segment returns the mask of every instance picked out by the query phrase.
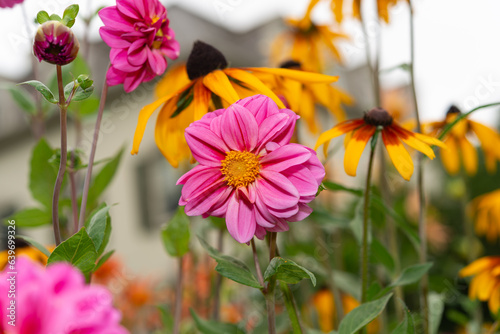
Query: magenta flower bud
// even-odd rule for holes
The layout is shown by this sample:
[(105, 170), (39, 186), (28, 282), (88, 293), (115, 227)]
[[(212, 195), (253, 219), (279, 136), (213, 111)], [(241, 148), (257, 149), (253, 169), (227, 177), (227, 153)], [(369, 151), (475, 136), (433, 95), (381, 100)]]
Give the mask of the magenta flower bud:
[(56, 21), (47, 21), (39, 27), (35, 36), (33, 48), (34, 54), (41, 63), (42, 60), (52, 64), (61, 66), (71, 63), (76, 57), (79, 50), (79, 43), (72, 30), (60, 22)]

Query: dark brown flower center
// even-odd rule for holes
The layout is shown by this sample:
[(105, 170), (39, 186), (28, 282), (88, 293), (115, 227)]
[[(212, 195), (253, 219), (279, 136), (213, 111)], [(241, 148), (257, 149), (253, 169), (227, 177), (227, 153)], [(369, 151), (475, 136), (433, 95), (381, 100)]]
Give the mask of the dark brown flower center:
[(379, 107), (376, 107), (365, 113), (364, 117), (364, 121), (368, 124), (376, 126), (387, 126), (392, 124), (393, 120), (392, 116), (384, 109)]
[(188, 58), (186, 66), (187, 73), (190, 80), (193, 80), (197, 78), (202, 77), (217, 69), (225, 69), (228, 65), (226, 59), (222, 53), (211, 45), (205, 43), (200, 41), (196, 41), (193, 46), (193, 48)]
[(299, 70), (301, 69), (301, 63), (297, 61), (293, 60), (289, 60), (285, 61), (280, 64), (280, 68), (292, 69)]
[(446, 115), (455, 114), (461, 114), (461, 112), (459, 108), (454, 105), (452, 105), (448, 110), (446, 114)]

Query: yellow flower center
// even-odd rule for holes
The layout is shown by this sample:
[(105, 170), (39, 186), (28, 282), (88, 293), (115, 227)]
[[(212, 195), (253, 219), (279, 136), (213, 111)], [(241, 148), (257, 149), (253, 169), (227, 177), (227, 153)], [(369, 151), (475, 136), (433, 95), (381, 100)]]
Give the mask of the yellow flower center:
[(225, 180), (229, 186), (236, 187), (246, 186), (254, 181), (259, 174), (260, 168), (260, 162), (255, 154), (245, 151), (241, 152), (237, 151), (229, 151), (227, 154), (225, 159), (221, 162), (221, 173), (225, 176)]

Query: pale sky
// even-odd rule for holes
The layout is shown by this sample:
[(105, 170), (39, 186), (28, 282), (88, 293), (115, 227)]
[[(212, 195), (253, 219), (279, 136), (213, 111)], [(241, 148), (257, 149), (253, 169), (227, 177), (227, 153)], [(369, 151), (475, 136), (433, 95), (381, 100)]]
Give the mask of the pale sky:
[[(424, 119), (439, 119), (446, 108), (453, 102), (465, 111), (477, 105), (500, 101), (500, 44), (498, 40), (500, 29), (500, 0), (414, 0), (415, 5), (416, 43), (416, 77), (420, 108)], [(300, 16), (309, 1), (302, 0), (170, 0), (164, 2), (168, 6), (175, 3), (212, 22), (237, 32), (245, 32), (278, 16)], [(14, 81), (29, 73), (31, 65), (31, 44), (33, 33), (29, 31), (24, 23), (23, 7), (18, 5), (11, 9), (0, 9), (0, 76)], [(404, 2), (391, 10), (392, 23), (382, 27), (382, 70), (409, 61), (409, 31), (407, 7)], [(39, 10), (62, 14), (63, 9), (74, 2), (79, 3), (81, 14), (89, 13), (89, 3), (94, 10), (101, 6), (115, 4), (112, 0), (75, 1), (67, 0), (25, 0), (24, 7), (29, 18), (33, 18)], [(366, 61), (361, 30), (357, 21), (349, 20), (343, 26), (344, 31), (352, 36), (352, 42), (342, 44), (342, 52), (347, 58), (346, 67), (358, 67)], [(389, 87), (407, 82), (407, 73), (396, 71), (383, 77), (383, 84)], [(327, 9), (328, 1), (323, 1), (312, 15), (319, 22), (325, 23), (331, 20)], [(494, 108), (476, 113), (475, 118), (490, 123), (497, 121), (499, 112)], [(92, 23), (91, 40), (98, 40), (98, 27), (102, 24), (98, 18)], [(78, 36), (82, 31), (82, 22), (76, 22), (74, 29)], [(34, 23), (29, 29), (35, 30)], [(370, 6), (364, 10), (370, 11)]]

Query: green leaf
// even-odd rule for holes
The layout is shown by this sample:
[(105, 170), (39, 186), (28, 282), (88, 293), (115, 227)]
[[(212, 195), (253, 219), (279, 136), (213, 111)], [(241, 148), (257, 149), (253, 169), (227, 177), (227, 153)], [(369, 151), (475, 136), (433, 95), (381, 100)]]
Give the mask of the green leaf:
[(52, 220), (51, 212), (44, 211), (38, 208), (29, 208), (17, 212), (7, 220), (16, 220), (16, 226), (26, 228), (38, 227), (39, 226), (51, 224)]
[(329, 181), (325, 181), (321, 184), (327, 189), (333, 191), (344, 191), (360, 197), (363, 196), (363, 190), (359, 189), (349, 188), (344, 186), (340, 184)]
[(16, 85), (2, 85), (2, 88), (9, 91), (12, 98), (22, 110), (30, 114), (36, 114), (36, 107), (35, 102), (32, 96), (26, 91), (22, 89)]
[(102, 256), (100, 258), (95, 266), (93, 270), (94, 272), (100, 268), (110, 257), (114, 254), (115, 250), (110, 250), (112, 251), (109, 251)]
[(206, 334), (244, 334), (245, 332), (236, 325), (227, 323), (222, 323), (214, 321), (205, 320), (201, 318), (197, 315), (193, 309), (190, 309), (190, 312), (194, 320), (196, 327), (201, 333)]
[(404, 303), (403, 302), (404, 312), (404, 318), (402, 322), (393, 330), (391, 334), (415, 334), (415, 326), (412, 314), (411, 313)]
[(239, 260), (229, 256), (221, 254), (220, 252), (212, 247), (204, 240), (198, 236), (200, 242), (204, 249), (208, 252), (211, 257), (217, 261), (216, 271), (225, 277), (241, 284), (256, 288), (261, 289), (263, 288), (249, 269), (244, 263)]
[(189, 219), (184, 211), (184, 207), (179, 207), (176, 213), (167, 225), (163, 228), (161, 233), (164, 247), (170, 256), (177, 257), (181, 257), (189, 251), (189, 242), (190, 238)]
[(298, 283), (303, 279), (310, 279), (314, 287), (316, 284), (316, 278), (314, 274), (305, 268), (299, 265), (291, 260), (280, 257), (274, 257), (271, 261), (266, 270), (264, 274), (264, 280), (269, 281), (270, 278), (275, 275), (278, 280), (284, 282), (288, 284), (294, 284)]
[(49, 102), (55, 104), (59, 103), (58, 102), (54, 96), (54, 95), (47, 86), (42, 83), (42, 82), (34, 80), (29, 80), (31, 81), (26, 81), (19, 84), (20, 85), (26, 84), (31, 86), (41, 93), (44, 98)]
[(60, 16), (56, 14), (52, 14), (51, 16), (50, 14), (50, 20), (57, 21), (62, 21), (62, 20)]
[(81, 103), (72, 104), (72, 110), (83, 116), (91, 115), (91, 114), (95, 113), (98, 109), (100, 101), (98, 98), (92, 96), (87, 99), (80, 102)]
[(169, 118), (174, 118), (179, 115), (182, 111), (188, 107), (191, 103), (193, 101), (194, 95), (192, 87), (189, 88), (189, 89), (181, 93), (178, 100), (176, 104), (176, 109)]
[(39, 11), (37, 14), (36, 19), (39, 24), (42, 24), (50, 20), (50, 18), (49, 14), (45, 11)]
[(84, 226), (80, 231), (61, 243), (52, 253), (47, 262), (48, 265), (61, 261), (70, 263), (81, 270), (84, 274), (90, 272), (95, 266), (95, 262), (97, 258), (97, 254), (94, 243), (87, 233), (87, 232)]
[(392, 293), (391, 293), (381, 298), (364, 304), (357, 307), (347, 314), (344, 318), (340, 324), (338, 332), (340, 334), (351, 334), (355, 333), (362, 328), (375, 319), (384, 309), (387, 303), (392, 296)]
[(21, 235), (16, 235), (16, 238), (19, 239), (23, 240), (29, 244), (33, 247), (37, 249), (42, 252), (42, 253), (48, 257), (50, 257), (51, 254), (49, 250), (44, 246), (40, 243), (33, 239), (27, 236)]
[(429, 330), (430, 334), (437, 334), (442, 317), (444, 309), (444, 297), (438, 293), (432, 292), (428, 294), (429, 312)]
[(93, 180), (89, 190), (88, 199), (88, 204), (89, 206), (96, 202), (98, 198), (103, 192), (106, 188), (111, 182), (116, 172), (120, 162), (124, 149), (123, 147), (113, 159), (106, 163)]
[(428, 271), (432, 267), (433, 263), (427, 262), (429, 263), (419, 264), (413, 265), (404, 269), (399, 277), (393, 282), (392, 282), (390, 286), (393, 287), (407, 285), (415, 283), (419, 281)]
[(62, 23), (71, 28), (74, 24), (79, 11), (79, 7), (77, 4), (73, 4), (66, 8), (63, 14), (63, 16)]
[(95, 212), (91, 217), (89, 221), (86, 225), (88, 235), (92, 240), (95, 246), (96, 251), (98, 256), (102, 254), (109, 240), (111, 232), (111, 219), (109, 213), (110, 206), (105, 205)]
[(94, 90), (93, 84), (93, 80), (88, 79), (88, 76), (84, 75), (80, 75), (76, 81), (69, 82), (64, 88), (65, 99), (68, 99), (73, 91), (74, 91), (70, 102), (78, 101), (82, 101), (90, 97)]
[(395, 268), (395, 265), (394, 260), (392, 256), (382, 243), (380, 243), (377, 239), (373, 239), (373, 241), (371, 245), (371, 256), (372, 262), (379, 263), (383, 265), (389, 272), (389, 273), (393, 273)]
[(30, 166), (30, 176), (29, 187), (33, 197), (47, 208), (51, 210), (53, 190), (57, 175), (57, 171), (50, 165), (49, 161), (55, 152), (44, 139), (41, 139), (33, 150)]

